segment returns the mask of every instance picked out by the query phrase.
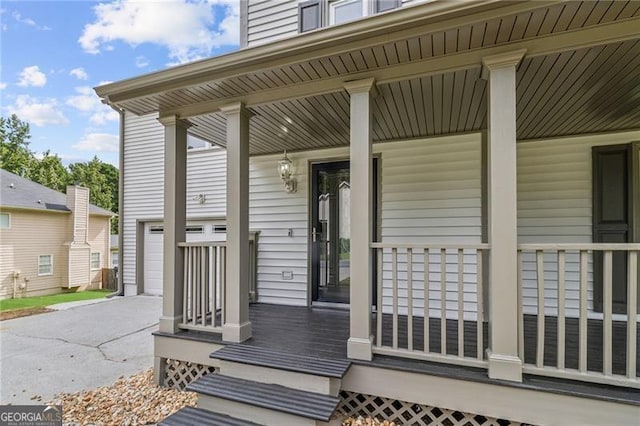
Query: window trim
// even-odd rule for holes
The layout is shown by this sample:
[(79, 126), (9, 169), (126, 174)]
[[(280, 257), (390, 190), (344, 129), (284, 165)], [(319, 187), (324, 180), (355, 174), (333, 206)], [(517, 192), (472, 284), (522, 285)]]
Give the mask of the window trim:
[[(38, 255), (38, 276), (48, 276), (53, 275), (54, 262), (54, 258), (53, 254), (46, 254), (42, 255)], [(43, 273), (41, 271), (41, 259), (45, 257), (49, 257), (50, 261), (48, 267), (49, 265), (49, 272)]]
[(0, 216), (5, 215), (7, 216), (8, 220), (8, 225), (5, 227), (0, 226), (0, 229), (11, 229), (11, 225), (12, 221), (11, 214), (9, 213), (2, 212), (1, 211)]
[[(90, 255), (90, 269), (93, 270), (97, 270), (101, 269), (101, 253), (99, 252), (91, 252)], [(97, 261), (98, 265), (97, 267), (94, 267), (94, 258), (93, 260), (94, 255), (97, 255), (98, 257)]]
[[(298, 3), (298, 32), (300, 34), (316, 30), (325, 27), (325, 13), (322, 1), (318, 0), (309, 0)], [(308, 7), (314, 6), (314, 5), (318, 7), (318, 18), (315, 28), (304, 31), (303, 30), (302, 10)]]

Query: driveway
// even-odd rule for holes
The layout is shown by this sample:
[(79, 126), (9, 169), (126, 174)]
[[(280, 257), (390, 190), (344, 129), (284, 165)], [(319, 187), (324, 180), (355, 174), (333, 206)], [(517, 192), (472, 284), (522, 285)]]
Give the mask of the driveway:
[[(111, 384), (120, 377), (133, 374), (153, 366), (153, 341), (151, 333), (156, 330), (161, 311), (162, 298), (150, 296), (119, 297), (92, 304), (68, 307), (63, 310), (0, 322), (0, 404), (23, 404), (44, 403), (60, 392), (74, 392)], [(31, 400), (38, 395), (42, 400)]]

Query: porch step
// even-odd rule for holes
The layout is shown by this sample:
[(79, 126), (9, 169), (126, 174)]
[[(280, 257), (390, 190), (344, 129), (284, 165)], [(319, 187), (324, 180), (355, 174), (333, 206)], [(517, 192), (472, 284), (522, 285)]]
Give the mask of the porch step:
[(351, 361), (306, 356), (246, 345), (228, 345), (221, 349), (211, 353), (210, 357), (216, 359), (251, 365), (271, 368), (324, 377), (341, 379), (345, 374), (351, 365)]
[(203, 426), (257, 426), (259, 424), (213, 412), (199, 408), (189, 407), (185, 407), (158, 423), (158, 426), (192, 426), (196, 425)]
[(275, 384), (298, 390), (335, 396), (339, 394), (343, 378), (350, 366), (350, 361), (344, 360), (327, 359), (300, 355), (245, 345), (229, 345), (212, 353), (209, 357), (219, 360), (220, 374), (227, 376), (264, 383)]
[(268, 384), (226, 376), (219, 374), (211, 374), (202, 377), (187, 386), (186, 390), (199, 393), (198, 407), (251, 421), (255, 421), (264, 424), (282, 424), (315, 425), (319, 422), (329, 422), (340, 401), (338, 397), (322, 394), (297, 390), (275, 384)]

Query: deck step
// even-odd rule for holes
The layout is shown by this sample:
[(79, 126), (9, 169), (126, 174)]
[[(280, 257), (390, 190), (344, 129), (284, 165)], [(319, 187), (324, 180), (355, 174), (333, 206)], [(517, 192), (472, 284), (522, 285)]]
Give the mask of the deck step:
[[(302, 418), (318, 421), (329, 421), (338, 406), (340, 401), (338, 397), (297, 390), (275, 384), (268, 384), (216, 374), (211, 374), (202, 377), (187, 386), (186, 390), (198, 393), (202, 395), (279, 412)], [(198, 406), (202, 405), (200, 396)], [(235, 412), (226, 414), (237, 415)]]
[(210, 354), (210, 357), (216, 359), (251, 365), (271, 368), (331, 378), (342, 378), (350, 367), (351, 362), (347, 360), (340, 360), (306, 356), (246, 345), (228, 345), (223, 348)]
[(259, 424), (239, 419), (202, 409), (193, 407), (185, 407), (158, 423), (158, 426), (191, 426), (195, 425), (204, 426), (257, 426)]

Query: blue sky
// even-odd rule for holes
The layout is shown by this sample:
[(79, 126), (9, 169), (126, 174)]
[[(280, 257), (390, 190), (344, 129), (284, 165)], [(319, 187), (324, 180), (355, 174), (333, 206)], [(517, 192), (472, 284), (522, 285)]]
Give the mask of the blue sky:
[(109, 107), (101, 104), (92, 88), (106, 82), (116, 81), (236, 49), (238, 45), (238, 0), (117, 0), (100, 2), (82, 1), (2, 1), (0, 8), (0, 47), (0, 106), (2, 117), (15, 113), (31, 126), (31, 149), (39, 153), (48, 150), (61, 156), (64, 163), (89, 160), (96, 154), (103, 161), (118, 165), (118, 115)]

